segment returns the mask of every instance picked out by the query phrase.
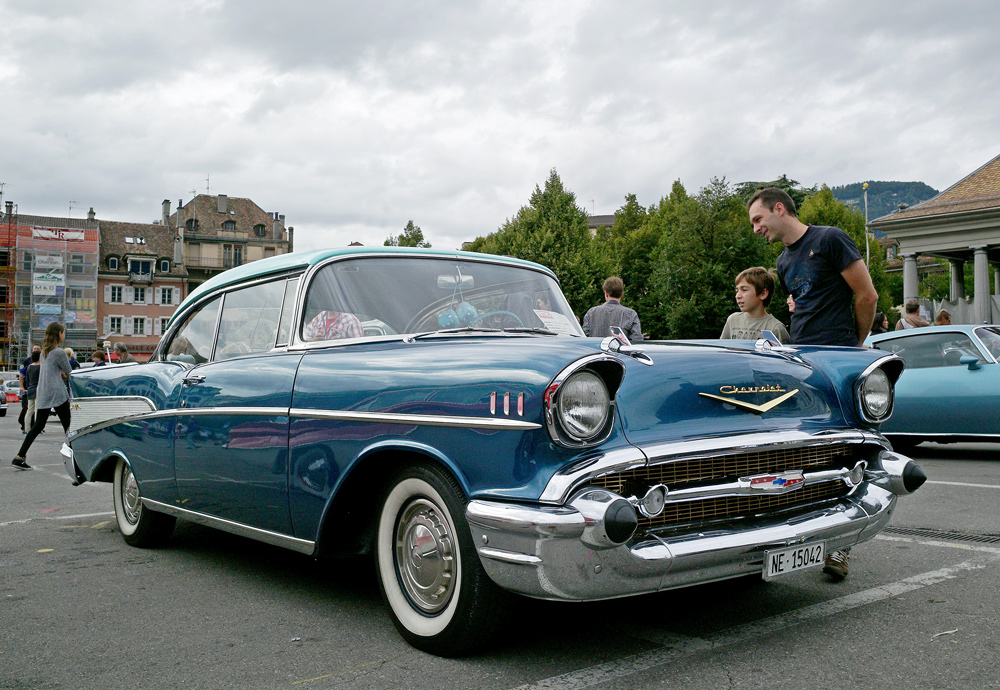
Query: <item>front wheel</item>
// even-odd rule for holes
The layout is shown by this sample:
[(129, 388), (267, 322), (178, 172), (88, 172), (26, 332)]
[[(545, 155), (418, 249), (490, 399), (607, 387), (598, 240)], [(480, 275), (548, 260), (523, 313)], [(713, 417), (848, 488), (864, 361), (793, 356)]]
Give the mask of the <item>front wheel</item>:
[(432, 465), (419, 465), (404, 469), (392, 479), (383, 498), (376, 539), (376, 560), (380, 589), (390, 609), (395, 627), (411, 645), (432, 654), (454, 656), (469, 652), (486, 641), (498, 628), (506, 608), (503, 604), (506, 594), (490, 580), (479, 561), (465, 516), (465, 501), (460, 485), (449, 475)]
[(119, 457), (114, 474), (114, 507), (117, 523), (126, 543), (138, 547), (151, 547), (160, 545), (168, 539), (173, 530), (176, 521), (174, 517), (153, 511), (143, 506), (139, 486), (129, 464), (123, 459)]

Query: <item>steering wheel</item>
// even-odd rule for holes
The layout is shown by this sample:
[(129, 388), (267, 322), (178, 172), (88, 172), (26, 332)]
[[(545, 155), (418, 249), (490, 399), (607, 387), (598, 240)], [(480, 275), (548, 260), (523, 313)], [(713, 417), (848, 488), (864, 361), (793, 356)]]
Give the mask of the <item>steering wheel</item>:
[(515, 314), (509, 311), (500, 310), (486, 312), (480, 315), (469, 323), (470, 326), (481, 322), (489, 317), (498, 316), (502, 316), (512, 319), (517, 325), (517, 327), (523, 328), (524, 325), (520, 318)]

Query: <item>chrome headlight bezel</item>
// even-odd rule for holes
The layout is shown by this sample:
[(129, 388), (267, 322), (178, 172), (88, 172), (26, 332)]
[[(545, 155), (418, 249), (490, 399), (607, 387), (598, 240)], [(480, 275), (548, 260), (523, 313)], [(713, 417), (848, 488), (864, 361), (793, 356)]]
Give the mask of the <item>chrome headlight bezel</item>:
[[(570, 448), (582, 448), (597, 445), (609, 437), (614, 426), (615, 406), (615, 394), (624, 374), (624, 367), (616, 358), (604, 355), (593, 355), (579, 360), (562, 371), (547, 387), (544, 398), (544, 415), (546, 426), (553, 441), (559, 445)], [(580, 421), (568, 418), (575, 403), (568, 398), (579, 393), (575, 384), (583, 384), (601, 398), (598, 405), (602, 408), (596, 415), (600, 418), (585, 426), (581, 426)]]
[(895, 356), (888, 356), (877, 360), (868, 366), (857, 379), (854, 386), (856, 408), (861, 419), (870, 424), (881, 424), (891, 417), (894, 406), (894, 385), (905, 365), (901, 359)]

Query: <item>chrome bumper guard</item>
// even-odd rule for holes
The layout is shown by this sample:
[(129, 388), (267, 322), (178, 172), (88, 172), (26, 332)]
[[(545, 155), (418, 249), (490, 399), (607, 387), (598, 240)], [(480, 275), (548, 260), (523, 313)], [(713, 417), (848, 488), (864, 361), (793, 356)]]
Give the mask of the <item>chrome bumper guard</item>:
[[(806, 512), (743, 522), (732, 521), (685, 529), (662, 529), (643, 535), (635, 535), (620, 545), (609, 544), (599, 511), (591, 510), (593, 491), (580, 494), (565, 507), (533, 506), (482, 500), (470, 501), (466, 516), (482, 563), (489, 576), (502, 588), (532, 597), (565, 600), (596, 600), (658, 591), (763, 572), (765, 551), (823, 541), (828, 553), (872, 539), (887, 526), (898, 496), (914, 491), (922, 482), (903, 481), (904, 472), (920, 469), (907, 458), (885, 450), (849, 495)], [(616, 503), (625, 499), (607, 492), (606, 502)]]
[(60, 452), (63, 457), (64, 466), (68, 475), (73, 481), (74, 486), (86, 481), (76, 466), (73, 450), (67, 443), (63, 443)]

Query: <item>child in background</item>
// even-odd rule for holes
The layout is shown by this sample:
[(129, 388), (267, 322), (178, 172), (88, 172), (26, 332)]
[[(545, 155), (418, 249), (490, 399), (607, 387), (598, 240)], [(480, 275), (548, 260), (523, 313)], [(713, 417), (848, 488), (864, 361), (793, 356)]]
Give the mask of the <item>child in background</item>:
[(775, 271), (759, 267), (754, 267), (742, 271), (736, 278), (736, 300), (740, 311), (729, 315), (721, 335), (721, 339), (738, 339), (755, 340), (761, 337), (762, 331), (770, 330), (782, 344), (787, 344), (790, 339), (788, 331), (780, 321), (766, 312), (766, 306), (769, 304), (775, 288)]

